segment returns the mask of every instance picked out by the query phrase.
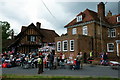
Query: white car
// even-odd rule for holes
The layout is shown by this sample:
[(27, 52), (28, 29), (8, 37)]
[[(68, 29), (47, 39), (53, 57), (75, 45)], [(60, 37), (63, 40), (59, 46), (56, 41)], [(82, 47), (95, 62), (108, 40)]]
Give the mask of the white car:
[(112, 69), (120, 69), (120, 63), (115, 61), (110, 61), (110, 65)]

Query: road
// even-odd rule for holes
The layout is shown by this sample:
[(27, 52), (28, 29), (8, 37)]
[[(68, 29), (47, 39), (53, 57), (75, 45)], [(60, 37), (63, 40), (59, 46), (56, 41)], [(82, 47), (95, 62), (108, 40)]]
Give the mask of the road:
[(37, 68), (27, 69), (23, 69), (19, 67), (7, 68), (3, 68), (2, 70), (2, 74), (9, 74), (24, 75), (43, 75), (52, 76), (50, 75), (55, 76), (85, 76), (100, 77), (104, 77), (102, 76), (107, 77), (109, 77), (118, 78), (118, 74), (119, 70), (114, 70), (109, 67), (111, 66), (97, 66), (99, 65), (91, 67), (90, 65), (84, 65), (84, 68), (79, 70), (71, 70), (67, 68), (68, 69), (60, 69), (52, 70), (44, 69), (44, 72), (41, 74), (37, 74)]

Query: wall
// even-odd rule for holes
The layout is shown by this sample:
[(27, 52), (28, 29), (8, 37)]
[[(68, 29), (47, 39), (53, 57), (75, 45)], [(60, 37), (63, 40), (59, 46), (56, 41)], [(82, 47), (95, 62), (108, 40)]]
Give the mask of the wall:
[[(79, 35), (70, 35), (72, 36), (68, 35), (66, 36), (56, 37), (55, 39), (56, 45), (58, 41), (61, 41), (61, 50), (63, 47), (62, 48), (62, 44), (63, 46), (62, 41), (67, 40), (68, 40), (68, 51), (62, 51), (62, 49), (59, 53), (57, 50), (57, 44), (56, 47), (56, 52), (58, 56), (60, 53), (63, 53), (67, 56), (65, 57), (69, 57), (70, 54), (74, 54), (74, 57), (76, 57), (76, 56), (80, 51), (84, 53), (85, 52), (89, 53), (91, 51), (92, 47), (91, 44), (92, 46), (92, 38), (87, 36)], [(70, 51), (70, 40), (74, 40), (74, 51)]]

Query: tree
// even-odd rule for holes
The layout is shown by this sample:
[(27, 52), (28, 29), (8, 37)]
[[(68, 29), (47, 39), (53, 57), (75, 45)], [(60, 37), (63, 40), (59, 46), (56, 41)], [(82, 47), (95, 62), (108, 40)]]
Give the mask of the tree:
[(12, 31), (11, 29), (10, 31), (10, 24), (8, 22), (4, 21), (2, 21), (4, 22), (0, 21), (0, 27), (2, 27), (2, 40), (8, 39), (8, 38), (10, 35)]
[[(10, 29), (10, 24), (6, 21), (0, 21), (0, 29), (1, 27), (0, 32), (1, 32), (0, 35), (1, 38), (0, 37), (0, 42), (1, 41), (3, 42), (1, 43), (0, 44), (2, 44), (2, 50), (2, 51), (6, 51), (8, 46), (11, 44), (12, 40), (8, 38), (13, 34), (11, 33), (14, 33), (13, 29)], [(2, 32), (2, 36), (1, 34)], [(0, 45), (0, 47), (1, 47), (1, 46)], [(1, 50), (0, 49), (0, 51), (1, 51)], [(1, 39), (2, 38), (2, 40)]]

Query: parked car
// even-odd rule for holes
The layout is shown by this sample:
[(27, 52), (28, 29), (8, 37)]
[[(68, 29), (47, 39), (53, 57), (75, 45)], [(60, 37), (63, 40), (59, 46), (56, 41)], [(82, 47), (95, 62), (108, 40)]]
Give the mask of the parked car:
[(120, 69), (120, 63), (115, 61), (110, 61), (110, 65), (112, 69)]

